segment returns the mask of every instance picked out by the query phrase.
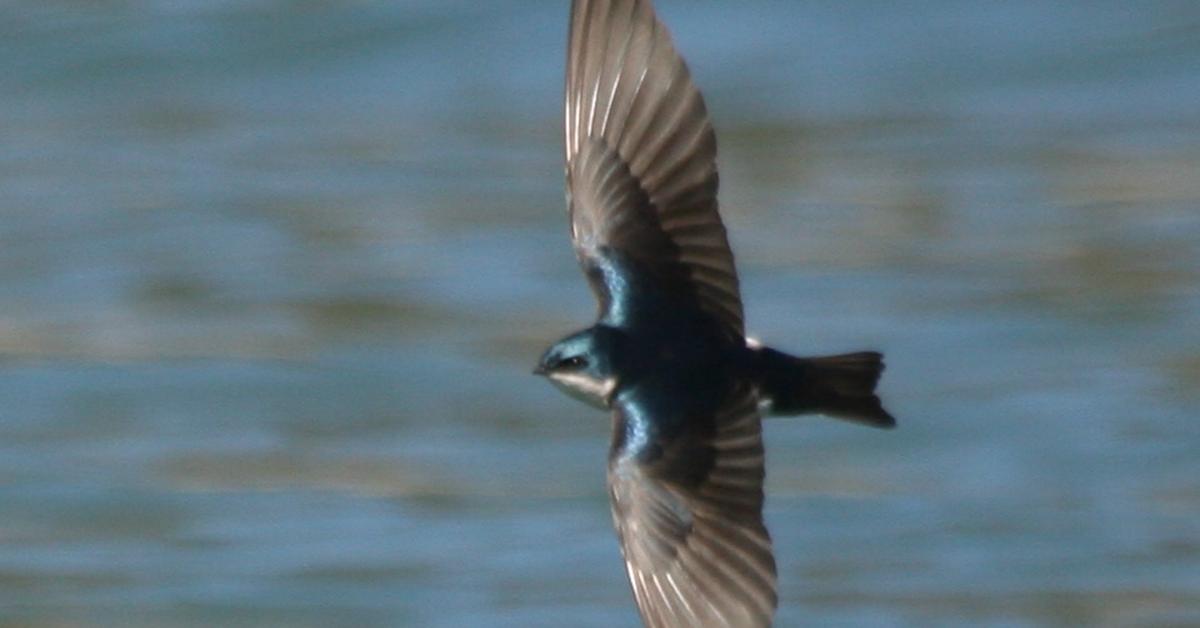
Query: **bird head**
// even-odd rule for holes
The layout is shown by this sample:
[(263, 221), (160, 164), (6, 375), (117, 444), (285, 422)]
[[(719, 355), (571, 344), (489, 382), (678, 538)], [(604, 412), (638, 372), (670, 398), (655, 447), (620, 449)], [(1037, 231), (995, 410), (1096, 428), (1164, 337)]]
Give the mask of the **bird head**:
[(598, 408), (608, 408), (617, 385), (617, 377), (612, 367), (612, 351), (614, 340), (611, 330), (597, 326), (567, 336), (553, 345), (544, 352), (532, 373), (546, 377), (567, 394)]

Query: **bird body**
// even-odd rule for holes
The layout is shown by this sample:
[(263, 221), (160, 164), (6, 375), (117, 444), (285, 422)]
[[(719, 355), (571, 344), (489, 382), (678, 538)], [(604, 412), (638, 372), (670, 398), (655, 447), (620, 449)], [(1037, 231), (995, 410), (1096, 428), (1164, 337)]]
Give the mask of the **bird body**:
[(746, 340), (737, 275), (717, 204), (716, 140), (703, 101), (649, 0), (575, 0), (572, 4), (566, 80), (565, 134), (567, 192), (572, 241), (581, 267), (600, 305), (596, 323), (555, 343), (543, 354), (535, 371), (575, 398), (612, 412), (613, 432), (608, 465), (608, 483), (614, 523), (639, 611), (646, 626), (769, 626), (777, 604), (775, 560), (762, 518), (764, 466), (760, 411), (778, 414), (823, 413), (877, 427), (895, 425), (873, 391), (884, 366), (879, 353), (865, 352), (817, 358), (798, 358)]

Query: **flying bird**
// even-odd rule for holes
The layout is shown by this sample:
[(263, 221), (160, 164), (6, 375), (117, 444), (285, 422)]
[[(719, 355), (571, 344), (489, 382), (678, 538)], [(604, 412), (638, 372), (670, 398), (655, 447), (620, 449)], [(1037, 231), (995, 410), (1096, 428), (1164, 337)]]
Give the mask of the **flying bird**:
[(565, 147), (567, 200), (571, 238), (578, 261), (600, 305), (596, 324), (563, 338), (544, 352), (535, 370), (574, 397), (611, 412), (613, 428), (607, 475), (613, 520), (638, 609), (646, 626), (769, 626), (777, 605), (776, 567), (763, 516), (764, 455), (760, 413), (783, 415), (819, 413), (885, 429), (896, 425), (874, 392), (883, 367), (880, 353), (864, 352), (824, 357), (795, 357), (746, 339), (738, 279), (717, 204), (716, 140), (703, 99), (649, 0), (574, 0), (571, 10), (565, 93)]

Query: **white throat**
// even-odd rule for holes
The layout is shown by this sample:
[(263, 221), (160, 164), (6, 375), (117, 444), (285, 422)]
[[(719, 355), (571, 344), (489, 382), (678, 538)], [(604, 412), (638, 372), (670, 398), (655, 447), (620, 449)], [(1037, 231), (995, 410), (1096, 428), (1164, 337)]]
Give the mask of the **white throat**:
[(616, 378), (597, 379), (582, 372), (559, 372), (549, 374), (549, 379), (559, 388), (570, 396), (596, 407), (607, 408), (609, 399), (616, 386)]

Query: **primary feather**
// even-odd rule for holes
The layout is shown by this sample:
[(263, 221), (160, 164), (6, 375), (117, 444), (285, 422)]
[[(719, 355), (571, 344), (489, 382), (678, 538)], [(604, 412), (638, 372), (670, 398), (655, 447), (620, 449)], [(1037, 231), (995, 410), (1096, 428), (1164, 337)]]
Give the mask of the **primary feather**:
[(663, 25), (658, 21), (649, 2), (638, 0), (577, 0), (572, 8), (566, 80), (565, 135), (569, 205), (573, 240), (579, 258), (604, 309), (619, 297), (612, 284), (614, 277), (593, 271), (607, 254), (624, 256), (631, 271), (644, 274), (657, 290), (685, 296), (740, 338), (743, 333), (743, 314), (736, 271), (717, 203), (716, 139), (702, 98)]

